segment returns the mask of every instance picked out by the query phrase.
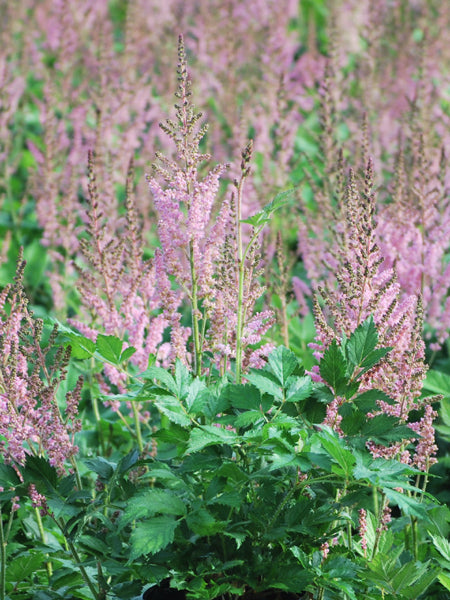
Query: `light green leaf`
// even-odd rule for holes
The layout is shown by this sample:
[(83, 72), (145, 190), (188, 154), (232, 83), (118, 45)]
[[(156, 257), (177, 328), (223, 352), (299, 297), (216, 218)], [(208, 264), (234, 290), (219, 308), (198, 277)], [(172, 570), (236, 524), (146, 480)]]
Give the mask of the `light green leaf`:
[(98, 334), (96, 341), (96, 350), (101, 356), (109, 362), (119, 365), (120, 363), (120, 359), (123, 343), (123, 341), (116, 337), (111, 335), (106, 335)]
[(245, 376), (250, 383), (251, 383), (263, 393), (267, 393), (277, 399), (281, 400), (283, 397), (282, 388), (281, 390), (280, 384), (274, 381), (274, 376), (270, 373), (262, 371), (256, 371), (256, 370)]
[(40, 569), (45, 569), (45, 556), (41, 553), (31, 553), (31, 552), (25, 556), (16, 557), (8, 562), (6, 572), (6, 581), (16, 584), (16, 585), (23, 581), (28, 577)]
[(177, 385), (174, 379), (170, 373), (166, 370), (160, 367), (155, 366), (151, 366), (144, 372), (140, 375), (146, 380), (151, 380), (155, 379), (162, 383), (172, 394), (177, 395)]
[(121, 363), (126, 361), (130, 359), (129, 358), (135, 354), (137, 350), (133, 346), (129, 346), (121, 353), (120, 360)]
[(286, 397), (286, 401), (291, 402), (299, 402), (307, 398), (311, 395), (312, 391), (312, 380), (308, 375), (303, 377), (296, 377), (290, 385), (287, 391)]
[(438, 578), (439, 582), (448, 590), (450, 591), (450, 572), (439, 573)]
[(232, 431), (212, 426), (202, 426), (193, 430), (191, 433), (188, 445), (187, 453), (194, 453), (210, 445), (223, 444), (231, 445), (236, 441), (237, 435)]
[(413, 498), (405, 494), (384, 486), (383, 491), (389, 501), (397, 505), (404, 514), (409, 515), (416, 516), (421, 519), (428, 520), (426, 511), (423, 504), (422, 504)]
[(186, 523), (191, 530), (198, 535), (203, 536), (212, 535), (224, 529), (226, 524), (225, 522), (216, 520), (210, 512), (204, 508), (200, 508), (188, 514), (186, 518)]
[(446, 398), (450, 398), (450, 375), (446, 373), (433, 369), (429, 369), (427, 373), (423, 385), (423, 389), (434, 394), (442, 394)]
[(279, 346), (269, 354), (268, 361), (281, 386), (285, 387), (287, 379), (292, 375), (299, 366), (299, 361), (293, 352), (284, 346)]
[(445, 538), (441, 536), (437, 536), (431, 535), (432, 540), (435, 547), (440, 553), (449, 563), (448, 567), (450, 568), (450, 545), (449, 541)]
[(191, 420), (178, 399), (172, 396), (157, 396), (154, 401), (155, 406), (165, 415), (167, 416), (170, 421), (183, 427), (187, 427), (191, 424)]
[(144, 555), (157, 553), (168, 545), (173, 542), (174, 534), (179, 522), (172, 517), (168, 516), (157, 516), (137, 524), (130, 537), (131, 552), (130, 553), (129, 563)]
[(378, 333), (372, 317), (371, 316), (361, 323), (346, 342), (346, 355), (349, 362), (353, 367), (360, 366), (368, 355), (375, 349), (378, 342)]

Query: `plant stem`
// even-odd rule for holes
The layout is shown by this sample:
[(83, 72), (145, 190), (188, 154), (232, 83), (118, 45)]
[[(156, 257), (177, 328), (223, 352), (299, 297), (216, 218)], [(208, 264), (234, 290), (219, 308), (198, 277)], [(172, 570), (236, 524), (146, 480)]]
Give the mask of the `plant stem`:
[(244, 293), (244, 286), (245, 266), (242, 242), (242, 222), (241, 224), (243, 181), (242, 177), (237, 188), (236, 222), (237, 242), (238, 264), (238, 296), (236, 342), (236, 383), (241, 383), (242, 375), (242, 341), (244, 321), (243, 309)]
[(194, 372), (197, 377), (201, 375), (202, 361), (202, 346), (200, 338), (199, 316), (198, 297), (198, 287), (197, 276), (194, 259), (192, 242), (189, 245), (189, 259), (191, 275), (192, 295), (191, 299), (192, 305), (192, 319), (193, 331), (194, 353)]
[(6, 541), (4, 536), (3, 523), (3, 517), (0, 505), (0, 559), (1, 563), (0, 570), (0, 600), (5, 600), (6, 571)]
[[(39, 531), (41, 539), (41, 540), (45, 545), (46, 543), (46, 537), (39, 508), (35, 506), (34, 510)], [(49, 578), (52, 576), (53, 572), (52, 564), (50, 560), (46, 562), (46, 567)]]
[(136, 402), (132, 402), (132, 409), (134, 418), (135, 430), (138, 446), (140, 454), (142, 455), (144, 448), (141, 431), (141, 426), (139, 418), (139, 413), (140, 415)]
[(65, 537), (67, 544), (72, 555), (75, 560), (77, 565), (84, 580), (96, 600), (100, 600), (99, 595), (95, 587), (83, 566), (81, 560), (75, 547), (71, 541)]

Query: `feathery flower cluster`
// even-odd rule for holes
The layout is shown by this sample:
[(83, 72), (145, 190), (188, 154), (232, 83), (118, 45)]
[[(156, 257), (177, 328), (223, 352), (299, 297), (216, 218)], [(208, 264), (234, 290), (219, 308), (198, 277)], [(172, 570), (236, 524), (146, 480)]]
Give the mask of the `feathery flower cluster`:
[[(152, 262), (143, 258), (144, 249), (140, 226), (134, 200), (133, 185), (133, 166), (131, 162), (127, 178), (125, 207), (126, 217), (117, 231), (110, 232), (104, 210), (105, 199), (100, 197), (96, 182), (94, 156), (89, 153), (89, 171), (87, 223), (87, 238), (81, 238), (80, 247), (85, 262), (84, 266), (75, 265), (80, 277), (77, 282), (81, 301), (85, 309), (84, 319), (70, 319), (71, 323), (77, 327), (84, 335), (94, 340), (100, 330), (108, 335), (114, 335), (124, 340), (125, 346), (132, 346), (137, 349), (130, 361), (143, 370), (147, 367), (149, 355), (160, 353), (160, 360), (168, 353), (162, 345), (164, 331), (168, 324), (164, 316), (160, 313), (161, 303), (156, 284), (155, 267)], [(123, 381), (118, 371), (109, 365), (105, 365), (105, 371), (112, 383), (120, 386)]]
[[(196, 112), (191, 100), (191, 83), (188, 75), (183, 37), (179, 36), (178, 75), (179, 85), (176, 95), (178, 102), (175, 106), (177, 122), (170, 120), (160, 126), (175, 143), (177, 152), (176, 160), (170, 160), (158, 152), (159, 165), (155, 165), (155, 171), (165, 180), (166, 188), (162, 187), (155, 176), (148, 179), (158, 217), (158, 231), (161, 247), (156, 253), (155, 262), (159, 291), (163, 300), (164, 314), (172, 329), (171, 359), (177, 357), (187, 362), (190, 358), (186, 352), (186, 336), (192, 334), (194, 371), (200, 373), (203, 353), (208, 350), (225, 359), (235, 354), (238, 305), (237, 291), (239, 287), (238, 262), (238, 248), (242, 241), (240, 237), (241, 226), (240, 222), (243, 180), (250, 174), (251, 144), (243, 151), (241, 183), (236, 182), (238, 200), (225, 201), (217, 212), (215, 201), (219, 188), (219, 180), (227, 165), (218, 165), (201, 179), (199, 166), (211, 156), (200, 152), (200, 143), (207, 130), (206, 125), (198, 126), (202, 114)], [(242, 342), (243, 347), (257, 344), (272, 322), (272, 315), (269, 310), (252, 316), (254, 303), (264, 290), (256, 282), (260, 259), (254, 244), (247, 256), (244, 279), (247, 283), (241, 308), (245, 314)], [(191, 331), (181, 325), (178, 303), (183, 294), (192, 306), (192, 326)], [(172, 289), (169, 277), (176, 281), (179, 289)], [(257, 364), (258, 360), (253, 356), (252, 363)], [(206, 331), (207, 320), (211, 324)]]
[[(339, 233), (340, 244), (332, 256), (336, 270), (334, 286), (331, 279), (319, 289), (324, 302), (323, 309), (315, 299), (315, 316), (317, 332), (316, 343), (312, 345), (319, 361), (324, 351), (333, 340), (339, 341), (343, 332), (348, 337), (366, 319), (372, 314), (379, 333), (379, 345), (393, 348), (382, 362), (363, 376), (361, 390), (377, 389), (392, 397), (396, 403), (392, 405), (379, 401), (380, 411), (397, 417), (403, 422), (407, 422), (410, 410), (423, 408), (420, 398), (421, 389), (426, 370), (424, 362), (424, 344), (421, 338), (422, 320), (422, 306), (420, 300), (412, 296), (402, 299), (394, 270), (383, 268), (383, 259), (376, 242), (374, 218), (375, 198), (372, 192), (373, 180), (372, 164), (369, 160), (362, 194), (358, 189), (352, 171), (349, 177), (343, 208), (345, 220)], [(398, 443), (388, 448), (371, 445), (374, 456), (397, 457), (407, 462), (415, 460), (409, 451), (404, 451), (404, 444)], [(339, 424), (339, 399), (335, 398), (328, 408), (326, 422), (338, 430)], [(434, 452), (433, 446), (428, 444), (426, 448), (430, 457)], [(416, 448), (416, 454), (425, 452), (425, 446)], [(431, 426), (430, 418), (426, 423)], [(414, 441), (412, 437), (406, 443)]]
[(0, 298), (0, 344), (1, 348), (0, 375), (0, 449), (5, 460), (19, 466), (24, 463), (28, 454), (48, 456), (50, 463), (61, 473), (65, 472), (67, 463), (78, 452), (73, 437), (81, 428), (81, 423), (77, 418), (82, 382), (79, 378), (74, 390), (66, 395), (66, 406), (64, 416), (59, 409), (56, 395), (59, 384), (65, 379), (70, 350), (61, 348), (54, 352), (54, 345), (57, 333), (55, 328), (51, 334), (45, 349), (41, 347), (43, 325), (42, 321), (33, 318), (28, 309), (22, 281), (25, 264), (20, 255), (14, 284), (3, 289)]
[(365, 509), (359, 509), (359, 531), (361, 547), (364, 553), (365, 558), (367, 555), (367, 541), (366, 537), (367, 529), (367, 513)]

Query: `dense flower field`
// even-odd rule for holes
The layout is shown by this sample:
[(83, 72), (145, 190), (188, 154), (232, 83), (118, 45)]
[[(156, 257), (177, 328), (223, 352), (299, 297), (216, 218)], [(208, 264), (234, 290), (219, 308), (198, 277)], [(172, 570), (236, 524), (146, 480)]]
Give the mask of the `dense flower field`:
[(0, 0), (0, 600), (171, 600), (282, 600), (442, 600), (450, 598), (450, 171), (447, 157), (450, 138), (450, 4), (436, 0), (109, 0)]

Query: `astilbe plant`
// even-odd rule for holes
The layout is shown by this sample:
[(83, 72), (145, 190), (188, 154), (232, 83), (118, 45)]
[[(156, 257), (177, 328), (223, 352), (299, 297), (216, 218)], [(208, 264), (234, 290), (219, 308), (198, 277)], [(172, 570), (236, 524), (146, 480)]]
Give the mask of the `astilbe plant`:
[[(317, 341), (314, 345), (316, 355), (320, 360), (324, 350), (333, 343), (341, 345), (341, 335), (348, 336), (362, 326), (363, 322), (372, 315), (378, 330), (380, 345), (390, 348), (389, 355), (384, 358), (378, 367), (358, 374), (358, 378), (362, 378), (361, 391), (377, 390), (381, 393), (378, 403), (380, 411), (397, 418), (407, 424), (411, 411), (425, 409), (425, 417), (418, 423), (410, 423), (410, 428), (417, 433), (427, 430), (425, 438), (420, 439), (414, 451), (410, 445), (415, 439), (414, 435), (387, 446), (370, 444), (374, 457), (397, 458), (402, 461), (419, 466), (427, 471), (436, 460), (435, 455), (437, 448), (429, 429), (432, 419), (436, 414), (429, 405), (431, 400), (422, 401), (420, 397), (422, 385), (426, 370), (424, 359), (424, 344), (421, 337), (422, 321), (422, 299), (413, 295), (403, 298), (394, 269), (383, 268), (383, 258), (376, 242), (374, 221), (375, 199), (372, 189), (373, 183), (372, 164), (369, 160), (363, 190), (359, 192), (352, 171), (349, 176), (344, 202), (344, 222), (340, 243), (333, 257), (336, 262), (335, 283), (330, 280), (319, 290), (324, 302), (324, 307), (320, 306), (317, 296), (315, 302), (315, 313), (317, 332)], [(328, 405), (325, 423), (338, 431), (341, 419), (340, 409), (348, 399), (339, 395), (338, 390), (333, 389), (334, 398)], [(384, 396), (394, 400), (386, 402)]]
[(81, 423), (77, 416), (82, 382), (80, 378), (74, 390), (67, 393), (64, 413), (60, 407), (57, 395), (58, 388), (67, 376), (70, 348), (62, 348), (55, 354), (53, 349), (58, 330), (53, 329), (45, 347), (42, 344), (43, 321), (34, 318), (28, 307), (28, 303), (23, 287), (24, 261), (19, 257), (17, 271), (13, 285), (5, 287), (1, 294), (1, 396), (1, 451), (6, 462), (15, 465), (20, 473), (20, 466), (24, 464), (27, 456), (45, 456), (60, 474), (66, 472), (68, 464), (75, 468), (73, 458), (78, 450), (74, 440), (75, 433), (81, 429)]
[[(161, 126), (175, 143), (177, 152), (176, 160), (171, 160), (160, 154), (156, 155), (162, 164), (155, 166), (155, 170), (165, 181), (166, 186), (162, 187), (156, 176), (148, 179), (159, 218), (158, 233), (161, 246), (155, 253), (155, 264), (159, 289), (164, 306), (164, 313), (171, 326), (172, 360), (176, 357), (188, 363), (190, 358), (186, 352), (187, 336), (191, 334), (193, 349), (192, 362), (194, 371), (198, 376), (202, 372), (204, 352), (209, 351), (220, 361), (221, 356), (236, 358), (238, 379), (242, 363), (244, 346), (258, 343), (270, 324), (271, 314), (252, 315), (255, 301), (264, 290), (256, 282), (259, 259), (256, 252), (256, 242), (261, 229), (253, 229), (247, 244), (243, 242), (241, 224), (244, 181), (250, 172), (251, 143), (243, 153), (240, 179), (236, 181), (236, 193), (230, 201), (225, 201), (218, 210), (214, 204), (219, 190), (219, 178), (227, 166), (219, 164), (204, 177), (200, 176), (200, 164), (211, 157), (200, 150), (200, 143), (206, 132), (206, 126), (198, 127), (201, 113), (196, 113), (190, 98), (191, 94), (183, 37), (179, 39), (178, 88), (176, 110), (177, 122), (170, 120)], [(181, 324), (181, 315), (177, 309), (178, 298), (184, 297), (189, 301), (192, 311), (192, 327), (190, 331)], [(172, 288), (170, 278), (174, 279), (179, 288)]]

